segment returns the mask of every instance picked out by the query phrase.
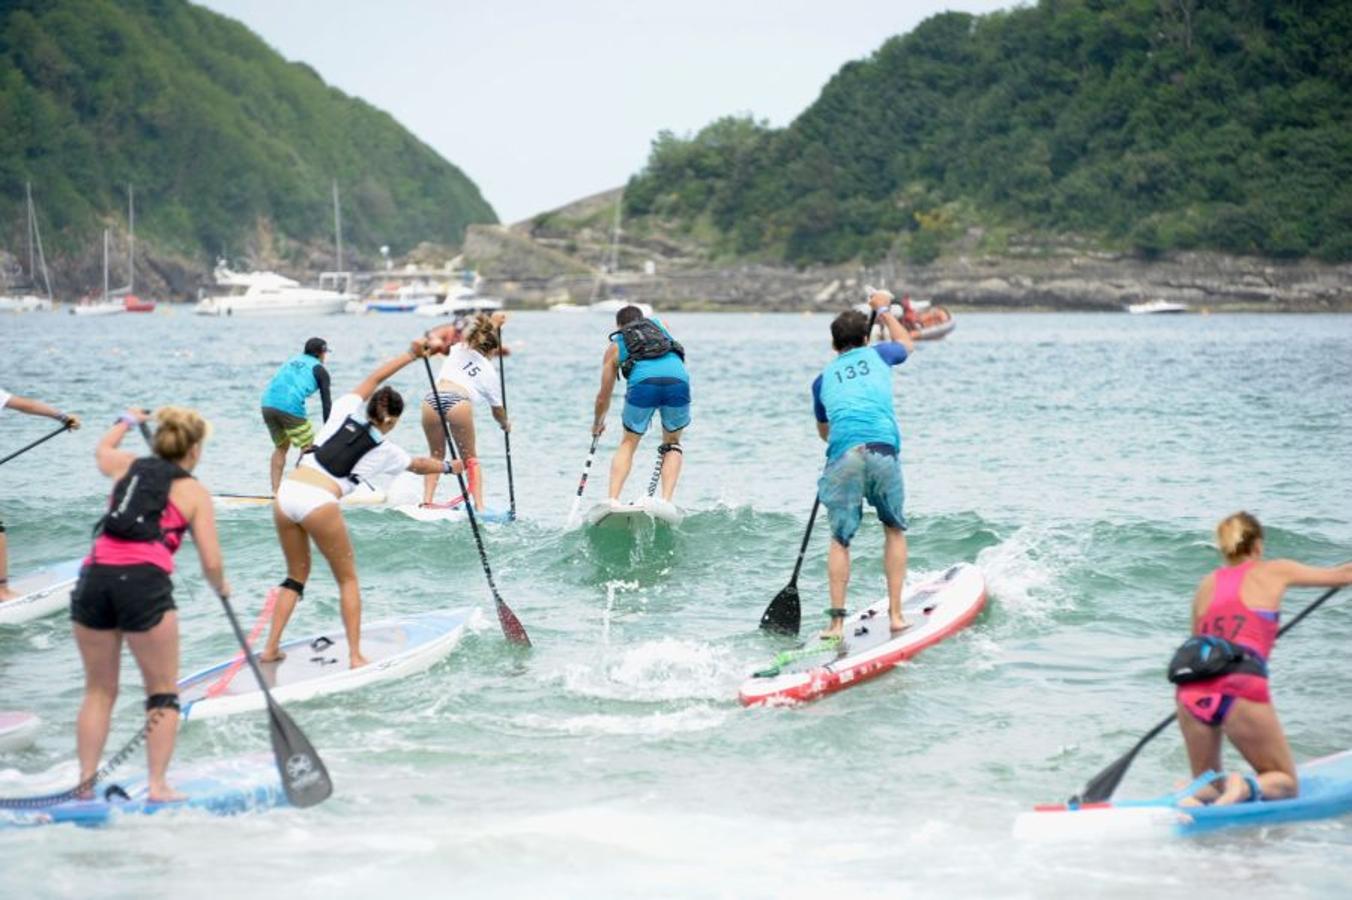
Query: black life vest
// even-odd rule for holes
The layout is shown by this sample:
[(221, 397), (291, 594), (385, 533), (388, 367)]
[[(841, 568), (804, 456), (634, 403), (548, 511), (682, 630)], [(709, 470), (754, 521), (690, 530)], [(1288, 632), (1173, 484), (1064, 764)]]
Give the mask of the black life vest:
[(314, 449), (315, 460), (334, 478), (347, 478), (356, 484), (361, 480), (351, 473), (362, 457), (379, 445), (380, 441), (372, 434), (370, 425), (347, 416), (337, 431)]
[(170, 491), (175, 480), (193, 477), (181, 467), (156, 456), (135, 459), (126, 474), (115, 483), (109, 511), (95, 527), (95, 532), (109, 535), (123, 540), (145, 542), (163, 541), (165, 537), (161, 527), (161, 520), (169, 501)]
[(669, 336), (660, 326), (646, 318), (640, 318), (611, 333), (611, 340), (618, 334), (623, 339), (627, 357), (619, 364), (622, 377), (629, 378), (633, 368), (638, 361), (656, 359), (674, 352), (684, 361), (685, 353), (681, 344)]
[(1267, 667), (1264, 661), (1249, 649), (1213, 635), (1197, 635), (1187, 639), (1174, 653), (1167, 671), (1168, 680), (1177, 685), (1207, 680), (1229, 674), (1252, 674), (1267, 677)]

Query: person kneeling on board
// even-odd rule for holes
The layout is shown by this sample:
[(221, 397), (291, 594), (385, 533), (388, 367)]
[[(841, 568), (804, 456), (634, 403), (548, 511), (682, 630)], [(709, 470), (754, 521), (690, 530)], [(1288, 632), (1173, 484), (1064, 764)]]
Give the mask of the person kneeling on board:
[(142, 673), (146, 696), (149, 801), (161, 803), (183, 798), (165, 780), (178, 726), (179, 628), (171, 578), (173, 558), (187, 532), (191, 532), (205, 578), (218, 595), (229, 595), (209, 491), (190, 474), (200, 461), (209, 425), (195, 410), (167, 406), (157, 412), (152, 455), (142, 458), (118, 447), (129, 429), (139, 428), (148, 416), (141, 410), (128, 410), (101, 439), (95, 454), (100, 472), (115, 481), (108, 514), (99, 522), (98, 533), (71, 596), (73, 631), (86, 673), (85, 692), (77, 720), (77, 751), (86, 798), (106, 742), (119, 680), (121, 649), (124, 637)]
[(868, 299), (892, 340), (868, 347), (869, 319), (856, 309), (841, 313), (831, 324), (832, 344), (838, 355), (811, 384), (818, 433), (827, 444), (827, 462), (818, 482), (819, 499), (828, 511), (832, 537), (828, 558), (830, 622), (822, 637), (840, 637), (846, 614), (846, 591), (850, 574), (850, 544), (861, 523), (863, 500), (872, 504), (885, 530), (884, 569), (887, 583), (891, 630), (896, 633), (906, 627), (900, 603), (907, 565), (903, 480), (899, 456), (901, 439), (893, 406), (891, 367), (903, 363), (914, 348), (913, 338), (888, 309), (893, 296), (881, 290)]
[(1272, 704), (1266, 665), (1277, 637), (1281, 602), (1287, 588), (1352, 585), (1352, 563), (1332, 568), (1313, 567), (1288, 559), (1263, 560), (1263, 531), (1258, 521), (1245, 511), (1227, 517), (1217, 528), (1218, 547), (1227, 563), (1202, 579), (1192, 601), (1192, 637), (1179, 648), (1169, 666), (1169, 678), (1177, 687), (1178, 718), (1194, 778), (1210, 771), (1221, 771), (1222, 736), (1227, 737), (1256, 772), (1256, 777), (1231, 772), (1220, 785), (1208, 784), (1181, 805), (1218, 804), (1291, 798), (1299, 792), (1294, 758)]
[(327, 422), (331, 413), (330, 376), (324, 364), (329, 348), (324, 338), (312, 337), (306, 341), (302, 352), (281, 365), (266, 388), (261, 399), (261, 413), (275, 447), (270, 464), (271, 489), (275, 496), (280, 484), (288, 451), (293, 445), (302, 452), (314, 444), (314, 431), (307, 417), (306, 401), (316, 390), (320, 394), (323, 422)]
[(629, 305), (616, 313), (617, 330), (609, 336), (609, 344), (604, 354), (600, 388), (595, 402), (593, 436), (599, 436), (605, 429), (605, 422), (618, 376), (622, 375), (628, 383), (622, 417), (624, 433), (611, 465), (609, 495), (612, 505), (616, 505), (630, 471), (639, 442), (648, 429), (655, 413), (660, 412), (663, 441), (660, 446), (662, 499), (671, 502), (682, 466), (683, 452), (680, 442), (682, 433), (691, 421), (691, 394), (684, 349), (672, 336), (660, 320), (644, 318), (639, 307)]
[(280, 648), (282, 633), (303, 592), (311, 568), (311, 539), (326, 559), (339, 588), (341, 614), (348, 644), (350, 666), (354, 669), (367, 663), (360, 651), (360, 594), (354, 553), (339, 501), (363, 480), (410, 471), (418, 474), (463, 472), (462, 463), (414, 456), (384, 437), (396, 427), (405, 405), (401, 394), (383, 382), (414, 361), (445, 348), (439, 339), (420, 338), (412, 343), (409, 352), (379, 365), (354, 391), (339, 398), (315, 442), (315, 446), (284, 479), (273, 502), (274, 522), (287, 565), (287, 575), (278, 592), (271, 627), (260, 661), (273, 663), (285, 657)]
[[(429, 332), (429, 336), (441, 338), (448, 346), (447, 356), (437, 377), (437, 392), (427, 392), (421, 410), (421, 421), (432, 458), (442, 460), (447, 454), (442, 416), (449, 425), (457, 448), (466, 466), (468, 485), (476, 510), (484, 510), (484, 486), (478, 459), (473, 411), (475, 398), (488, 406), (502, 431), (510, 431), (510, 425), (503, 402), (500, 376), (492, 361), (508, 352), (501, 344), (501, 327), (505, 320), (505, 315), (480, 314), (466, 327), (445, 327)], [(425, 477), (422, 508), (433, 506), (440, 470)], [(438, 395), (441, 403), (439, 417), (436, 402)]]
[[(43, 402), (10, 394), (0, 388), (0, 411), (11, 409), (31, 415), (43, 416), (57, 420), (64, 424), (71, 430), (76, 430), (81, 426), (78, 417), (65, 414)], [(7, 541), (4, 523), (0, 519), (0, 602), (14, 598), (16, 595), (8, 589), (8, 572)]]

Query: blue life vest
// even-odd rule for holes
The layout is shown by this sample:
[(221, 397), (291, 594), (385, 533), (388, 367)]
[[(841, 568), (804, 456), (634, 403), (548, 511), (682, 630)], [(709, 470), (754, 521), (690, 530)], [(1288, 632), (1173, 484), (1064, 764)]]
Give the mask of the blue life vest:
[(291, 358), (278, 369), (262, 395), (261, 406), (273, 408), (301, 418), (307, 417), (306, 400), (320, 388), (314, 376), (314, 367), (321, 364), (319, 359), (309, 355), (301, 354)]

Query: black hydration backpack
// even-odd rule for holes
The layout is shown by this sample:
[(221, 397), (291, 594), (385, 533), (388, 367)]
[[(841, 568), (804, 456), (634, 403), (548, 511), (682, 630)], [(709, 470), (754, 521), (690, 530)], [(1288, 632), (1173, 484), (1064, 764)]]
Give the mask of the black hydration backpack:
[(109, 511), (96, 526), (96, 532), (131, 541), (146, 542), (161, 541), (165, 538), (161, 528), (161, 519), (167, 506), (173, 482), (179, 479), (192, 477), (185, 469), (158, 457), (153, 456), (135, 459), (127, 473), (115, 484)]
[(669, 336), (660, 326), (648, 319), (641, 318), (624, 326), (610, 335), (612, 339), (616, 335), (621, 335), (628, 356), (620, 365), (621, 374), (628, 379), (635, 364), (639, 361), (659, 358), (669, 353), (675, 353), (684, 361), (685, 353), (681, 344)]
[(362, 457), (375, 448), (380, 443), (371, 433), (369, 425), (348, 416), (335, 433), (314, 449), (315, 459), (334, 478), (347, 478), (354, 482), (359, 482), (358, 478), (352, 475), (353, 470)]

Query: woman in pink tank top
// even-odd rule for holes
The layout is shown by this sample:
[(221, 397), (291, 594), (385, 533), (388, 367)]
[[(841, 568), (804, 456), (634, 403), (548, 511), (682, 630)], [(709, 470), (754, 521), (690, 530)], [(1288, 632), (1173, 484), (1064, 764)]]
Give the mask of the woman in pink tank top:
[(1286, 559), (1263, 560), (1263, 530), (1255, 517), (1241, 511), (1223, 520), (1217, 528), (1218, 546), (1228, 564), (1203, 578), (1193, 598), (1192, 633), (1222, 638), (1247, 651), (1247, 670), (1180, 685), (1177, 690), (1178, 716), (1194, 778), (1208, 771), (1221, 771), (1222, 736), (1227, 737), (1254, 770), (1256, 776), (1229, 774), (1221, 786), (1210, 785), (1197, 792), (1190, 802), (1222, 804), (1296, 796), (1298, 786), (1293, 757), (1271, 701), (1266, 665), (1276, 640), (1282, 596), (1289, 587), (1352, 585), (1352, 563), (1332, 568), (1317, 568)]

